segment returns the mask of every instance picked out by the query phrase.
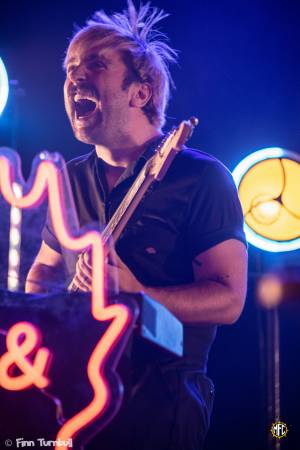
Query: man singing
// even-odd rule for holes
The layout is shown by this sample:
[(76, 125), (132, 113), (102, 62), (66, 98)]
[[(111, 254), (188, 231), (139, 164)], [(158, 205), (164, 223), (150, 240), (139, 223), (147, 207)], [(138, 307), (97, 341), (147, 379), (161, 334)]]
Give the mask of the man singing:
[[(111, 450), (201, 450), (208, 429), (213, 398), (213, 384), (206, 374), (207, 356), (215, 336), (217, 324), (231, 324), (237, 320), (243, 308), (246, 290), (247, 252), (243, 226), (243, 218), (235, 187), (229, 171), (211, 155), (192, 149), (184, 149), (176, 157), (163, 180), (155, 186), (138, 207), (115, 245), (117, 256), (116, 264), (107, 263), (108, 282), (118, 279), (120, 291), (135, 293), (142, 291), (169, 309), (184, 325), (184, 355), (181, 359), (165, 358), (147, 361), (147, 354), (133, 372), (133, 390), (115, 421), (104, 430), (88, 448)], [(65, 106), (74, 134), (79, 141), (95, 146), (92, 151), (69, 162), (68, 170), (76, 207), (81, 227), (97, 221), (103, 226), (111, 217), (146, 161), (151, 157), (162, 137), (170, 84), (169, 64), (175, 61), (177, 53), (167, 44), (165, 36), (154, 28), (167, 15), (147, 4), (137, 11), (129, 0), (127, 11), (109, 16), (102, 11), (96, 13), (86, 26), (76, 32), (68, 47), (65, 60), (66, 78), (64, 89)], [(28, 275), (26, 287), (28, 293), (43, 291), (42, 280), (55, 280), (63, 264), (62, 251), (49, 222), (44, 228), (41, 248)], [(80, 290), (89, 291), (91, 287), (91, 271), (86, 257), (80, 257), (76, 267), (74, 282)]]

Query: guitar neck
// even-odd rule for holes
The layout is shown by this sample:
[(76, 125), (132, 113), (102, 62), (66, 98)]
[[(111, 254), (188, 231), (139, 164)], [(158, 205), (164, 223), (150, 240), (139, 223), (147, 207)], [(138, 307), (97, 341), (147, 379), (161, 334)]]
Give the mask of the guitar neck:
[(182, 122), (178, 128), (172, 130), (161, 142), (153, 156), (149, 159), (141, 170), (138, 176), (130, 188), (104, 230), (102, 236), (104, 247), (108, 249), (110, 242), (116, 242), (148, 189), (154, 180), (162, 180), (175, 157), (182, 148), (184, 143), (191, 133), (194, 127), (198, 123), (197, 119), (193, 118), (191, 120)]
[(150, 174), (148, 169), (150, 160), (146, 164), (139, 174), (110, 220), (101, 235), (104, 247), (108, 249), (110, 241), (112, 242), (116, 242), (127, 224), (144, 195), (154, 180), (154, 176)]

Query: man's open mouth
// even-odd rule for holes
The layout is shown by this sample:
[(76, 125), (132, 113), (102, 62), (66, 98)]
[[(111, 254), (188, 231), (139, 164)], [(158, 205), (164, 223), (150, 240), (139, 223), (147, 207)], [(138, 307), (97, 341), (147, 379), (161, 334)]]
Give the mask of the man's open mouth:
[(74, 101), (76, 115), (76, 119), (82, 119), (87, 118), (93, 114), (96, 109), (98, 105), (98, 102), (94, 99), (86, 98), (75, 96)]

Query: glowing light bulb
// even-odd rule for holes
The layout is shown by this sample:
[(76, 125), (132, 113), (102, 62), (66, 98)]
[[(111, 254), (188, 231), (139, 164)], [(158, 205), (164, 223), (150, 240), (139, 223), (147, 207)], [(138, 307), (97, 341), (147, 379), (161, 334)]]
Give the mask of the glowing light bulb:
[(278, 201), (274, 200), (270, 200), (272, 201), (267, 201), (260, 203), (250, 211), (255, 216), (257, 221), (266, 224), (270, 224), (277, 220), (279, 216), (281, 209), (281, 205)]

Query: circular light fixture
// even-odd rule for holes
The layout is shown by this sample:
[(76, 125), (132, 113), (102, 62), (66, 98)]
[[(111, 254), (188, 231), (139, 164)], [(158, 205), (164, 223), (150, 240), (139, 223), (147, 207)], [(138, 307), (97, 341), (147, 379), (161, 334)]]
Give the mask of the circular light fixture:
[(277, 147), (273, 147), (260, 150), (251, 154), (239, 163), (233, 172), (233, 177), (237, 186), (245, 220), (245, 231), (248, 242), (261, 249), (273, 252), (293, 251), (300, 248), (300, 155), (296, 153)]
[(0, 115), (1, 115), (5, 107), (8, 98), (9, 90), (9, 85), (7, 72), (4, 64), (1, 58), (0, 59)]

